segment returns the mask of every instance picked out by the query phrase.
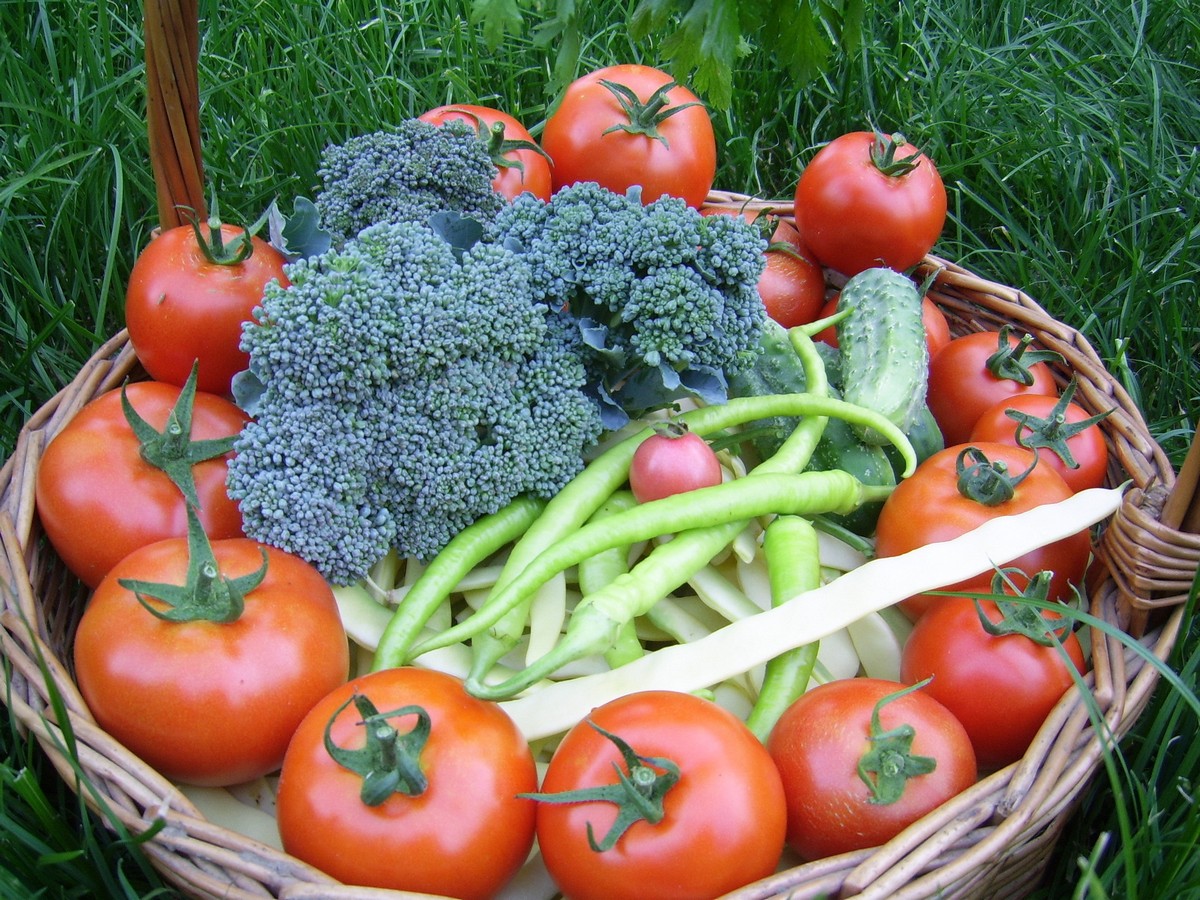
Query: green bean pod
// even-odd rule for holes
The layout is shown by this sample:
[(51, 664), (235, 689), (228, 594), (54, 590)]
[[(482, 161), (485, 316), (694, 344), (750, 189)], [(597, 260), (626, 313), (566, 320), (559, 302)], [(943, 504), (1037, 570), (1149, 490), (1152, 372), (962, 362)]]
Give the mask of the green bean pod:
[[(605, 651), (616, 633), (666, 593), (683, 583), (695, 570), (696, 553), (689, 540), (677, 545), (693, 530), (718, 533), (726, 544), (745, 522), (760, 516), (848, 511), (862, 503), (878, 499), (883, 488), (864, 485), (846, 472), (775, 473), (745, 478), (643, 504), (587, 525), (542, 553), (508, 585), (497, 600), (495, 618), (524, 599), (546, 579), (594, 553), (667, 534), (676, 536), (656, 549), (653, 556), (659, 560), (682, 554), (679, 566), (654, 565), (658, 578), (638, 577), (641, 564), (586, 599), (573, 616), (567, 634), (578, 630), (579, 613), (614, 591), (627, 599), (609, 614), (616, 624), (613, 632), (606, 628), (589, 645), (588, 653)], [(561, 667), (566, 662), (562, 643), (511, 680), (495, 686), (467, 682), (472, 690), (491, 699), (508, 696)], [(469, 618), (414, 649), (414, 653), (457, 642), (490, 625), (488, 613), (483, 608)], [(705, 564), (714, 555), (710, 552), (699, 564)], [(706, 534), (706, 546), (714, 536)]]
[[(819, 546), (817, 531), (811, 523), (797, 516), (781, 516), (769, 523), (764, 536), (763, 551), (766, 557), (771, 588), (772, 606), (778, 606), (820, 586), (821, 580)], [(764, 680), (757, 699), (747, 718), (747, 724), (759, 739), (765, 741), (784, 710), (805, 691), (817, 659), (819, 642), (812, 642), (788, 651), (767, 662)]]
[[(798, 471), (803, 469), (819, 439), (829, 416), (876, 427), (887, 434), (903, 457), (915, 468), (915, 457), (907, 438), (885, 418), (860, 407), (818, 394), (804, 393), (766, 395), (732, 399), (726, 404), (698, 408), (679, 415), (677, 419), (701, 437), (763, 418), (782, 416), (805, 417), (777, 454), (757, 468), (765, 472)], [(538, 554), (581, 527), (616, 490), (627, 481), (630, 463), (639, 444), (655, 432), (649, 426), (602, 453), (548, 502), (545, 510), (516, 543), (492, 593), (477, 613), (492, 616), (496, 597)], [(475, 656), (469, 681), (480, 682), (488, 669), (521, 639), (528, 617), (528, 605), (520, 601), (489, 622), (489, 632), (471, 635)], [(792, 339), (806, 366), (815, 366), (814, 383), (819, 390), (827, 388), (820, 361), (808, 336), (793, 330)]]

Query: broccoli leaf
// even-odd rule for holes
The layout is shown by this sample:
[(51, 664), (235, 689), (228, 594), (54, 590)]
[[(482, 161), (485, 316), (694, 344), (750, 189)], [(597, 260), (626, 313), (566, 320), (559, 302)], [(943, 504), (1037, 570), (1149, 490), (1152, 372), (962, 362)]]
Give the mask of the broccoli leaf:
[(286, 216), (279, 207), (277, 201), (272, 202), (267, 213), (270, 243), (290, 261), (318, 255), (328, 250), (331, 244), (331, 235), (321, 227), (318, 208), (310, 199), (300, 196), (294, 199), (292, 215)]
[(451, 246), (457, 259), (461, 260), (464, 253), (477, 243), (482, 238), (484, 231), (483, 226), (474, 219), (462, 216), (453, 211), (440, 211), (429, 217), (429, 227)]
[(235, 404), (249, 416), (254, 417), (258, 415), (262, 399), (266, 390), (266, 386), (257, 372), (255, 372), (252, 364), (250, 368), (240, 371), (233, 376), (231, 383), (231, 391)]

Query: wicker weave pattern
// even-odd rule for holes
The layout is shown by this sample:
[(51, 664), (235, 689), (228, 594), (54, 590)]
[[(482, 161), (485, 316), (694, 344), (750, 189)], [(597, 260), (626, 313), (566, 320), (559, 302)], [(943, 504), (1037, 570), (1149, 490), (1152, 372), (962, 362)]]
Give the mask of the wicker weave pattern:
[[(123, 331), (101, 347), (69, 384), (30, 419), (0, 472), (0, 650), (12, 684), (3, 697), (17, 723), (34, 735), (56, 769), (108, 821), (138, 834), (161, 823), (162, 829), (144, 846), (155, 866), (188, 896), (233, 898), (405, 898), (417, 895), (339, 886), (299, 860), (208, 822), (180, 791), (96, 726), (73, 682), (67, 660), (86, 593), (51, 551), (40, 530), (34, 506), (34, 479), (44, 447), (89, 400), (131, 378), (144, 377)], [(872, 898), (988, 898), (1025, 896), (1036, 885), (1064, 824), (1099, 767), (1106, 740), (1123, 736), (1144, 708), (1157, 681), (1157, 670), (1120, 641), (1095, 630), (1087, 696), (1074, 689), (1062, 698), (1024, 759), (984, 779), (880, 848), (797, 866), (729, 895), (736, 900), (782, 897), (857, 896)], [(1109, 483), (1134, 485), (1101, 539), (1089, 597), (1093, 615), (1136, 636), (1153, 657), (1164, 661), (1174, 644), (1182, 619), (1181, 601), (1196, 571), (1200, 540), (1163, 515), (1176, 476), (1136, 407), (1081, 334), (1051, 317), (1023, 292), (991, 282), (944, 260), (928, 257), (923, 269), (940, 271), (930, 295), (947, 314), (956, 335), (1012, 322), (1066, 358), (1055, 374), (1062, 384), (1073, 374), (1080, 380), (1076, 400), (1091, 412), (1114, 409), (1103, 425), (1111, 454)], [(203, 210), (203, 179), (195, 118), (195, 0), (146, 0), (151, 146), (165, 227), (179, 202)], [(791, 212), (788, 204), (715, 192), (709, 205)]]

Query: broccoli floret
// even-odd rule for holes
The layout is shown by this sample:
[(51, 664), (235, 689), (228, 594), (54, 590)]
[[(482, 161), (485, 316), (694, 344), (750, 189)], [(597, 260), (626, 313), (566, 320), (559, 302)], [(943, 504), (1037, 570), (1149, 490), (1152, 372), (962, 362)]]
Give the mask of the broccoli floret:
[(523, 494), (550, 497), (581, 469), (584, 452), (602, 433), (597, 407), (584, 388), (586, 375), (575, 338), (560, 315), (534, 299), (524, 259), (499, 244), (476, 243), (460, 255), (428, 225), (401, 223), (371, 226), (339, 248), (288, 267), (292, 287), (269, 286), (254, 321), (245, 327), (242, 345), (252, 360), (238, 390), (244, 398), (248, 384), (260, 391), (249, 405), (255, 419), (243, 431), (229, 468), (229, 493), (240, 503), (247, 535), (309, 559), (333, 583), (350, 584), (390, 550), (428, 560), (465, 526)]
[(621, 196), (589, 182), (561, 188), (547, 203), (525, 194), (501, 210), (489, 229), (489, 238), (519, 248), (530, 266), (534, 293), (542, 302), (573, 317), (582, 342), (590, 381), (608, 429), (690, 394), (710, 404), (726, 401), (727, 375), (752, 365), (759, 351), (759, 338), (766, 316), (756, 285), (763, 269), (766, 244), (757, 228), (732, 215), (705, 217), (677, 198), (662, 198), (644, 207), (636, 191)]
[(432, 213), (449, 210), (485, 222), (493, 218), (503, 204), (503, 197), (491, 187), (497, 171), (486, 145), (466, 122), (452, 122), (442, 127), (409, 118), (392, 129), (353, 137), (341, 144), (330, 145), (323, 151), (318, 172), (322, 186), (316, 201), (324, 225), (335, 242), (341, 243), (371, 225), (388, 222), (426, 222)]

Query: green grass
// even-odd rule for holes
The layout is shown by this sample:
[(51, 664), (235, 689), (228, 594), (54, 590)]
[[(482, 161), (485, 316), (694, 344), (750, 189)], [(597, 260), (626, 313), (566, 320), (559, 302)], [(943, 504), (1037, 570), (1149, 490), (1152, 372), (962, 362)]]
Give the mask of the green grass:
[[(1138, 398), (1154, 435), (1178, 464), (1189, 445), (1200, 405), (1200, 230), (1195, 217), (1200, 174), (1194, 131), (1200, 115), (1200, 12), (1171, 1), (1095, 5), (1073, 0), (919, 0), (869, 7), (861, 52), (839, 57), (818, 83), (801, 84), (766, 55), (750, 54), (735, 75), (733, 105), (714, 116), (721, 148), (718, 186), (761, 196), (789, 197), (800, 167), (822, 140), (870, 124), (904, 132), (937, 159), (950, 193), (951, 217), (937, 251), (988, 278), (1024, 289), (1056, 316), (1082, 329), (1109, 367)], [(0, 454), (9, 456), (19, 427), (121, 323), (122, 289), (133, 258), (156, 222), (145, 135), (140, 4), (113, 0), (2, 0), (0, 9), (0, 299)], [(503, 104), (536, 130), (552, 101), (549, 56), (524, 35), (491, 54), (465, 16), (467, 2), (342, 0), (336, 3), (202, 2), (203, 137), (208, 180), (220, 191), (222, 212), (254, 219), (273, 197), (311, 192), (322, 145), (452, 100)], [(1081, 897), (1200, 896), (1200, 816), (1194, 795), (1200, 772), (1196, 716), (1178, 690), (1162, 690), (1067, 829), (1048, 896), (1063, 896), (1066, 883)], [(19, 882), (56, 897), (148, 893), (158, 885), (129, 848), (98, 827), (25, 739), (0, 726), (0, 891), (20, 897)], [(581, 70), (617, 61), (657, 62), (655, 40), (632, 46), (621, 23), (625, 4), (586, 4)], [(1196, 691), (1199, 641), (1194, 630), (1181, 639), (1174, 665), (1185, 688)], [(52, 827), (47, 811), (64, 811), (65, 824)]]

